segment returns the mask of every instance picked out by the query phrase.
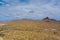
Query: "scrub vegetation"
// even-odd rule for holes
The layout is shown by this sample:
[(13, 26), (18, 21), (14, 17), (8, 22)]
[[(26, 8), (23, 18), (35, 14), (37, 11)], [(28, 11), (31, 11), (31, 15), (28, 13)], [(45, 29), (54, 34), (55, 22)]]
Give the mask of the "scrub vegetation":
[(4, 25), (4, 27), (0, 32), (2, 31), (6, 31), (1, 33), (5, 34), (1, 36), (4, 38), (2, 39), (7, 40), (60, 40), (60, 30), (59, 32), (60, 28), (60, 22), (58, 21), (48, 20), (50, 21), (42, 20), (12, 20), (14, 21), (6, 22), (7, 25)]

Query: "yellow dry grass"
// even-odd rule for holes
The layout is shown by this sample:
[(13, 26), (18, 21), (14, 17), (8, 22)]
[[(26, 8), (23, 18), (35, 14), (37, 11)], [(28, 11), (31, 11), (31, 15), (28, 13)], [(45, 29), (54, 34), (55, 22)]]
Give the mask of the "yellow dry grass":
[(54, 31), (45, 31), (35, 30), (36, 29), (55, 29), (60, 30), (60, 22), (51, 21), (49, 22), (42, 21), (32, 20), (20, 20), (16, 21), (8, 22), (6, 26), (5, 24), (6, 29), (16, 28), (20, 28), (21, 29), (21, 28), (28, 29), (32, 28), (33, 30), (29, 31), (30, 30), (23, 30), (25, 31), (21, 30), (12, 30), (10, 32), (6, 33), (3, 33), (6, 35), (2, 38), (4, 38), (4, 40), (60, 40), (60, 32)]

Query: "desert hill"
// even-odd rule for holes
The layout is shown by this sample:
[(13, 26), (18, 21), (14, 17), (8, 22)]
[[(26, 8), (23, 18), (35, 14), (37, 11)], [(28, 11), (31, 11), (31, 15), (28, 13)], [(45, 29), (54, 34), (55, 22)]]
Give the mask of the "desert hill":
[(22, 20), (15, 20), (8, 22), (5, 23), (8, 25), (4, 25), (3, 32), (2, 33), (4, 34), (3, 39), (6, 40), (60, 40), (60, 22), (54, 19), (51, 19), (47, 17), (42, 20), (24, 20), (26, 19)]
[(8, 27), (12, 27), (21, 28), (19, 27), (26, 28), (49, 28), (47, 29), (51, 28), (60, 29), (60, 21), (54, 20), (56, 19), (51, 19), (47, 17), (41, 20), (26, 20), (28, 19), (20, 20), (14, 20), (6, 23), (8, 24), (4, 26)]

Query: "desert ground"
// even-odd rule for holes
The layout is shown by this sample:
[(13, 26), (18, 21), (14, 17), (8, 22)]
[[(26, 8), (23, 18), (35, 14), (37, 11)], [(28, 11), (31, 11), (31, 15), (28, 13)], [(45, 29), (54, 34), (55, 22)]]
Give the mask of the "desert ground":
[(47, 19), (43, 19), (45, 20), (15, 20), (11, 21), (1, 24), (0, 25), (1, 26), (3, 27), (0, 27), (0, 40), (60, 40), (60, 21), (58, 21)]

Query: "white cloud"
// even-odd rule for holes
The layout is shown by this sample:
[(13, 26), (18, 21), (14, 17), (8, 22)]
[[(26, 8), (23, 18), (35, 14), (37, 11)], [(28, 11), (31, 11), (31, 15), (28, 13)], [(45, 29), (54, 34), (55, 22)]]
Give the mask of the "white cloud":
[[(10, 19), (16, 19), (16, 18), (22, 19), (22, 18), (30, 18), (30, 19), (40, 19), (48, 16), (52, 18), (60, 19), (58, 17), (60, 17), (60, 8), (59, 5), (54, 5), (54, 3), (56, 2), (56, 0), (54, 1), (54, 0), (43, 0), (43, 1), (42, 0), (30, 0), (29, 4), (20, 5), (21, 3), (20, 3), (16, 0), (14, 1), (14, 0), (5, 0), (6, 2), (10, 3), (5, 6), (3, 6), (0, 8), (0, 20), (2, 16), (3, 20), (8, 20), (9, 19), (10, 20)], [(4, 18), (7, 18), (7, 19), (4, 19)], [(13, 4), (12, 6), (11, 4)], [(5, 16), (3, 17), (3, 16)], [(9, 18), (11, 18), (9, 19)]]

